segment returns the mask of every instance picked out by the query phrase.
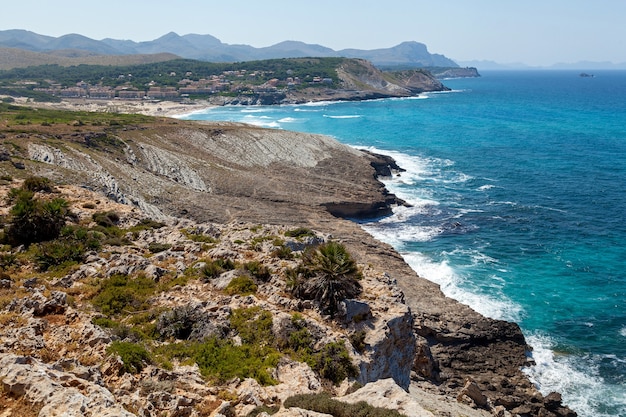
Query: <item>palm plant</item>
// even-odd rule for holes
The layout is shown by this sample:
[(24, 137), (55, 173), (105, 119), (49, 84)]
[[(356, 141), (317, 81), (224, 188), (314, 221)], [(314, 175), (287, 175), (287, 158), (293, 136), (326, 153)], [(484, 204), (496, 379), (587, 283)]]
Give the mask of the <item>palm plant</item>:
[(293, 284), (292, 293), (300, 299), (316, 300), (319, 304), (322, 311), (332, 317), (337, 313), (340, 302), (346, 299), (355, 297), (363, 290), (359, 281), (361, 276), (356, 263), (347, 250), (342, 244), (331, 241), (306, 252), (303, 256), (302, 265), (298, 268)]

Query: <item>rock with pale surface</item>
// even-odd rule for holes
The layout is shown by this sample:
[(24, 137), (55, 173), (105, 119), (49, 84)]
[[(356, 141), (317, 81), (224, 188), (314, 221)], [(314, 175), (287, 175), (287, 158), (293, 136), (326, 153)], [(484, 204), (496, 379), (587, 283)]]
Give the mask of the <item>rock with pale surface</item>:
[(43, 417), (80, 416), (91, 417), (130, 417), (134, 416), (117, 403), (115, 397), (104, 387), (66, 372), (60, 371), (29, 357), (24, 357), (11, 354), (1, 354), (0, 359), (0, 386), (4, 392), (20, 397), (24, 396), (29, 402), (44, 405), (38, 416)]

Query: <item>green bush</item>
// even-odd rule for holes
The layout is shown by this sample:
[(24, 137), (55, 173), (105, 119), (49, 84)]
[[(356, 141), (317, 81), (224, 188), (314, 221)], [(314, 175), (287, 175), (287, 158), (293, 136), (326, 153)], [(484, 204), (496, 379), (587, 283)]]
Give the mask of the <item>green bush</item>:
[(233, 261), (229, 259), (219, 258), (212, 261), (206, 263), (206, 265), (202, 269), (202, 274), (207, 278), (217, 278), (221, 274), (226, 271), (235, 269), (235, 265)]
[(230, 327), (235, 330), (242, 340), (243, 343), (258, 345), (263, 346), (272, 345), (274, 340), (274, 336), (272, 332), (272, 316), (269, 311), (263, 310), (259, 307), (253, 307), (233, 310), (230, 320)]
[(41, 271), (47, 271), (50, 267), (59, 266), (70, 263), (77, 263), (83, 261), (84, 258), (85, 248), (81, 243), (73, 240), (59, 239), (38, 244), (35, 253), (35, 259)]
[(274, 349), (270, 347), (264, 347), (248, 344), (237, 346), (228, 341), (223, 341), (213, 338), (202, 343), (194, 358), (204, 376), (219, 382), (224, 382), (235, 377), (244, 378), (254, 378), (262, 385), (273, 385), (277, 383), (272, 377), (269, 369), (276, 367), (281, 355)]
[(105, 227), (109, 227), (114, 226), (118, 224), (120, 220), (120, 216), (116, 212), (110, 211), (105, 212), (98, 212), (92, 214), (92, 220), (100, 226)]
[(152, 358), (149, 352), (142, 346), (134, 343), (115, 341), (107, 348), (107, 352), (120, 356), (123, 363), (122, 371), (133, 374), (140, 373), (146, 365), (152, 363)]
[(253, 279), (249, 275), (245, 274), (233, 278), (225, 288), (225, 292), (229, 295), (233, 295), (237, 294), (242, 295), (248, 295), (255, 294), (258, 288)]
[(66, 226), (62, 230), (59, 238), (51, 241), (41, 243), (37, 245), (35, 253), (35, 259), (41, 270), (45, 271), (54, 266), (59, 266), (70, 263), (78, 263), (84, 260), (85, 253), (89, 250), (100, 250), (102, 235), (79, 226)]
[(52, 192), (52, 181), (45, 177), (32, 176), (25, 179), (25, 180), (22, 186), (23, 189), (33, 192), (44, 192), (48, 193)]
[(292, 293), (298, 298), (318, 301), (323, 312), (334, 316), (338, 310), (339, 303), (346, 299), (355, 297), (361, 293), (362, 288), (359, 282), (361, 276), (356, 263), (344, 246), (336, 242), (332, 241), (306, 251), (303, 255), (302, 261), (297, 270), (291, 272), (288, 278), (292, 287)]
[(148, 250), (152, 253), (157, 253), (162, 252), (171, 248), (171, 244), (164, 243), (152, 242), (148, 245)]
[(250, 261), (243, 265), (244, 269), (248, 271), (253, 277), (263, 282), (267, 282), (271, 277), (271, 271), (264, 265), (257, 261)]
[(316, 236), (315, 232), (314, 232), (310, 229), (302, 227), (300, 227), (295, 229), (289, 230), (285, 232), (285, 236), (298, 238), (307, 237), (314, 237)]
[(313, 347), (315, 340), (306, 326), (304, 320), (292, 319), (292, 322), (296, 329), (289, 333), (288, 340), (289, 347), (295, 354), (296, 358), (308, 363), (312, 364), (312, 360)]
[(404, 415), (395, 410), (391, 410), (378, 407), (374, 407), (362, 401), (354, 404), (345, 403), (331, 398), (329, 394), (324, 393), (318, 394), (304, 394), (296, 395), (285, 400), (283, 404), (286, 408), (295, 407), (331, 415), (335, 417), (403, 417)]
[(156, 288), (156, 284), (150, 279), (142, 276), (132, 279), (125, 275), (114, 275), (101, 283), (98, 293), (91, 302), (105, 315), (115, 315), (120, 313), (124, 310), (133, 311), (142, 310), (147, 308), (146, 301), (154, 292)]
[(324, 346), (320, 352), (313, 355), (313, 369), (318, 372), (321, 377), (331, 381), (337, 385), (348, 377), (354, 377), (358, 376), (358, 369), (352, 363), (344, 344), (341, 342), (331, 342)]
[(366, 347), (365, 338), (366, 336), (366, 332), (362, 330), (350, 334), (349, 338), (350, 342), (356, 351), (360, 353), (363, 353)]
[(269, 385), (277, 383), (271, 376), (270, 369), (276, 367), (281, 355), (272, 345), (273, 340), (272, 327), (272, 316), (270, 312), (254, 307), (245, 309), (237, 309), (233, 311), (230, 320), (230, 327), (234, 330), (241, 340), (241, 345), (237, 346), (230, 341), (220, 339), (213, 337), (201, 342), (176, 343), (160, 347), (157, 351), (169, 359), (175, 358), (181, 360), (191, 358), (197, 363), (204, 377), (220, 382), (224, 382), (235, 377), (244, 378), (252, 377), (263, 385)]
[(32, 191), (24, 189), (12, 189), (9, 194), (9, 198), (14, 204), (10, 210), (10, 223), (5, 232), (5, 238), (11, 245), (16, 246), (21, 244), (28, 245), (34, 243), (46, 241), (54, 239), (58, 237), (66, 222), (66, 217), (70, 214), (67, 201), (61, 198), (45, 201), (39, 199), (35, 199)]
[(130, 228), (130, 231), (137, 232), (141, 230), (147, 230), (158, 229), (166, 226), (166, 224), (161, 222), (156, 221), (148, 218), (145, 218), (140, 220), (138, 224)]

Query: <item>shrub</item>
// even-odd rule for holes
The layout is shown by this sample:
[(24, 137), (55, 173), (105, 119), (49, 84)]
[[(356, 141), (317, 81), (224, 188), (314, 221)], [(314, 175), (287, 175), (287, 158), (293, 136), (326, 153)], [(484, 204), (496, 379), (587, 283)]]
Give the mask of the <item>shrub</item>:
[(197, 363), (204, 377), (220, 382), (226, 381), (235, 377), (244, 378), (252, 377), (263, 385), (276, 384), (268, 369), (275, 368), (281, 355), (272, 345), (273, 338), (272, 331), (272, 316), (270, 312), (254, 307), (245, 309), (237, 309), (233, 311), (230, 320), (230, 326), (237, 333), (241, 340), (241, 345), (236, 345), (229, 341), (211, 337), (206, 339), (202, 342), (190, 342), (169, 344), (158, 348), (158, 352), (170, 359), (176, 358), (180, 360), (191, 358)]
[(70, 263), (83, 262), (86, 251), (91, 250), (98, 250), (101, 246), (100, 240), (101, 236), (93, 232), (78, 226), (68, 226), (63, 228), (61, 235), (58, 239), (38, 244), (35, 253), (35, 259), (41, 270), (45, 271), (52, 267)]
[(270, 347), (264, 347), (248, 344), (237, 346), (228, 341), (221, 341), (216, 338), (212, 338), (202, 343), (194, 358), (204, 376), (222, 383), (235, 377), (244, 378), (254, 378), (262, 385), (272, 385), (276, 383), (268, 370), (277, 366), (280, 355), (277, 351)]
[(79, 242), (68, 240), (52, 240), (54, 241), (44, 242), (36, 246), (35, 259), (41, 271), (45, 271), (54, 266), (59, 266), (68, 263), (75, 263), (83, 261), (85, 249)]
[(242, 295), (248, 295), (256, 293), (258, 288), (253, 279), (247, 274), (244, 274), (233, 278), (229, 283), (225, 289), (225, 292), (229, 295), (233, 295), (237, 294)]
[(264, 265), (257, 261), (250, 261), (243, 265), (244, 269), (248, 271), (254, 278), (256, 278), (262, 282), (267, 282), (271, 277), (271, 273), (269, 269)]
[(242, 340), (242, 343), (264, 346), (273, 344), (274, 338), (272, 331), (272, 316), (270, 312), (263, 310), (259, 307), (253, 307), (233, 310), (230, 320), (230, 326), (235, 330)]
[(208, 278), (215, 278), (219, 277), (219, 275), (228, 270), (234, 270), (235, 266), (234, 262), (229, 259), (219, 258), (212, 261), (206, 263), (202, 270), (203, 275)]
[(139, 221), (139, 223), (131, 228), (132, 231), (158, 229), (166, 226), (166, 224), (161, 222), (156, 221), (148, 218), (144, 218)]
[(52, 192), (52, 181), (45, 177), (33, 176), (26, 178), (22, 186), (23, 189), (33, 192), (44, 192), (48, 193)]
[(114, 341), (107, 349), (108, 352), (114, 354), (119, 355), (123, 363), (122, 371), (135, 374), (139, 373), (144, 369), (145, 365), (151, 363), (152, 361), (150, 353), (142, 346), (134, 343), (126, 342)]
[(292, 318), (292, 324), (294, 328), (289, 334), (288, 341), (289, 348), (293, 351), (297, 359), (301, 360), (310, 364), (311, 366), (313, 364), (312, 360), (313, 347), (315, 340), (306, 326), (305, 320), (298, 315), (294, 315)]
[(319, 394), (299, 394), (286, 399), (283, 405), (287, 408), (295, 407), (330, 415), (337, 417), (403, 417), (403, 415), (397, 411), (372, 406), (363, 401), (353, 404), (345, 403), (331, 398), (328, 393), (321, 393)]
[(171, 248), (171, 244), (164, 243), (152, 242), (148, 245), (148, 250), (152, 253), (157, 253), (162, 252)]
[(315, 232), (314, 232), (310, 229), (302, 227), (300, 227), (295, 229), (289, 230), (285, 232), (285, 236), (298, 238), (307, 237), (314, 237), (316, 236)]
[(292, 272), (290, 277), (292, 288), (292, 293), (299, 298), (318, 301), (323, 312), (333, 316), (338, 310), (339, 303), (348, 298), (356, 297), (362, 290), (359, 280), (360, 276), (356, 263), (343, 245), (332, 241), (308, 250), (304, 253), (302, 262), (298, 269)]
[(100, 226), (105, 227), (109, 227), (114, 226), (119, 223), (120, 217), (116, 212), (110, 211), (105, 212), (101, 212), (93, 213), (92, 216), (93, 221)]
[(14, 189), (9, 193), (9, 197), (14, 203), (10, 211), (10, 223), (5, 232), (5, 237), (10, 244), (15, 246), (22, 244), (29, 245), (33, 243), (41, 242), (51, 240), (58, 237), (66, 222), (66, 218), (69, 214), (68, 205), (67, 201), (61, 198), (57, 198), (49, 201), (44, 201), (34, 198), (34, 192), (23, 189)]
[(340, 342), (331, 342), (324, 346), (320, 352), (316, 353), (313, 357), (313, 369), (318, 372), (321, 377), (331, 381), (337, 385), (348, 377), (354, 377), (358, 376), (358, 369), (352, 363), (344, 344)]
[(103, 314), (108, 315), (113, 315), (118, 314), (127, 309), (133, 311), (144, 309), (147, 307), (145, 303), (149, 296), (154, 292), (156, 285), (151, 279), (142, 276), (132, 279), (125, 275), (114, 275), (101, 283), (99, 292), (91, 302), (100, 309)]
[(350, 334), (349, 339), (351, 344), (357, 352), (362, 353), (363, 353), (366, 347), (365, 339), (366, 335), (366, 332), (362, 330)]

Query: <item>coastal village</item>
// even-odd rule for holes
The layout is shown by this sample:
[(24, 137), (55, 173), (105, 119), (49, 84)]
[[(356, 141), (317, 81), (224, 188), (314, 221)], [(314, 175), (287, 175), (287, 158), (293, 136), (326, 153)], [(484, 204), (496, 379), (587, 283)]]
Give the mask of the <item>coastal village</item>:
[[(71, 86), (65, 86), (55, 80), (47, 80), (48, 86), (44, 87), (36, 87), (32, 90), (60, 98), (84, 98), (108, 100), (112, 99), (129, 100), (182, 100), (190, 98), (199, 98), (219, 94), (237, 94), (237, 95), (286, 92), (301, 87), (311, 87), (332, 86), (334, 82), (332, 78), (308, 75), (304, 80), (294, 75), (292, 70), (286, 70), (287, 77), (281, 79), (273, 77), (273, 71), (248, 71), (244, 69), (238, 70), (223, 71), (221, 74), (194, 78), (194, 73), (190, 71), (183, 73), (171, 72), (167, 75), (172, 79), (167, 83), (176, 85), (163, 85), (155, 81), (151, 81), (145, 84), (145, 88), (138, 88), (132, 82), (133, 74), (119, 74), (117, 78), (121, 84), (115, 87), (81, 81)], [(12, 86), (26, 87), (40, 84), (36, 81), (21, 81)]]

